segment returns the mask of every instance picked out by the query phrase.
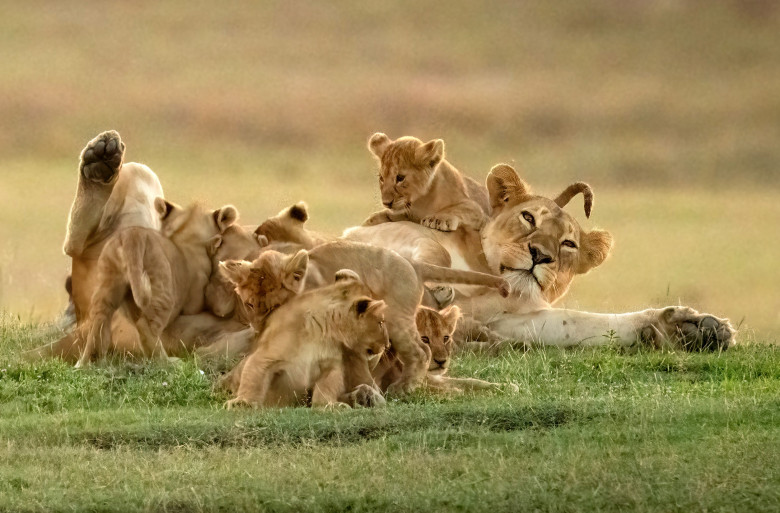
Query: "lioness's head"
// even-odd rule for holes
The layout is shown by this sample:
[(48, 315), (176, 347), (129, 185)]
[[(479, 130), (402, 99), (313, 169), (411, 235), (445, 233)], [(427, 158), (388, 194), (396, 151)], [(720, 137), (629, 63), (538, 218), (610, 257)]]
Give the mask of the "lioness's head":
[(302, 291), (304, 280), (308, 265), (308, 254), (304, 249), (293, 255), (287, 255), (271, 250), (267, 250), (261, 253), (253, 262), (232, 260), (219, 263), (220, 270), (227, 279), (234, 284), (236, 292), (250, 313), (250, 320), (253, 325), (261, 321), (274, 310)]
[(401, 209), (407, 207), (428, 191), (436, 171), (444, 158), (444, 142), (440, 138), (424, 143), (419, 139), (409, 136), (401, 137), (394, 141), (383, 133), (376, 133), (369, 139), (368, 148), (380, 163), (379, 180), (382, 202), (385, 207), (391, 209)]
[(291, 243), (299, 245), (305, 249), (311, 249), (316, 245), (308, 231), (304, 226), (305, 222), (309, 219), (308, 208), (305, 202), (301, 201), (280, 211), (276, 216), (269, 218), (260, 225), (255, 231), (256, 235), (266, 238), (269, 243)]
[(454, 334), (458, 321), (461, 316), (461, 311), (458, 306), (453, 305), (439, 311), (422, 306), (418, 307), (416, 314), (416, 324), (422, 343), (429, 348), (431, 355), (428, 371), (431, 374), (445, 374), (449, 368), (451, 356), (454, 348)]
[(575, 275), (585, 273), (602, 263), (607, 258), (614, 240), (608, 232), (601, 230), (584, 231), (574, 218), (562, 209), (576, 194), (582, 193), (585, 201), (585, 214), (589, 217), (593, 201), (593, 193), (588, 185), (580, 182), (571, 185), (553, 200), (532, 194), (529, 186), (520, 178), (511, 166), (500, 164), (493, 167), (486, 180), (492, 209), (491, 218), (482, 232), (483, 246), (488, 263), (495, 272), (499, 272), (511, 284), (513, 296), (526, 295), (529, 299), (540, 298), (551, 304), (565, 293)]

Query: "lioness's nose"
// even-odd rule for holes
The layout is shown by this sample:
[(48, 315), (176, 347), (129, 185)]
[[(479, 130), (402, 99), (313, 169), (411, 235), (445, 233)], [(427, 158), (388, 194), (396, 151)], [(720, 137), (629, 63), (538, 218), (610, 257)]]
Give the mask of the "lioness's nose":
[(434, 358), (433, 361), (437, 363), (442, 368), (447, 361), (446, 359), (443, 360), (439, 360)]
[(548, 263), (552, 263), (553, 261), (552, 257), (543, 252), (543, 250), (537, 246), (529, 244), (529, 249), (532, 259), (534, 265)]

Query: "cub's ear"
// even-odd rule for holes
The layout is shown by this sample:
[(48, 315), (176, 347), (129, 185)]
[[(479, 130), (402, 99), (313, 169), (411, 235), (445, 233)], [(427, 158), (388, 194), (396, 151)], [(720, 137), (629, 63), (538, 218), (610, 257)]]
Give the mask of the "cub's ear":
[(227, 260), (229, 261), (223, 261), (219, 263), (219, 269), (223, 276), (235, 285), (239, 285), (245, 281), (249, 274), (251, 269), (251, 263), (247, 261)]
[(576, 270), (577, 274), (583, 274), (603, 263), (609, 255), (613, 246), (613, 238), (609, 232), (602, 230), (594, 230), (588, 233), (582, 232), (580, 238), (580, 246), (579, 261)]
[(207, 251), (210, 257), (214, 257), (217, 251), (221, 246), (223, 242), (223, 237), (220, 235), (216, 235), (207, 241)]
[(267, 237), (264, 235), (259, 233), (258, 234), (256, 230), (253, 234), (253, 236), (255, 240), (261, 249), (269, 245), (269, 241)]
[(388, 147), (392, 142), (392, 141), (388, 136), (383, 133), (378, 132), (371, 136), (368, 142), (368, 148), (376, 158), (381, 159)]
[(456, 305), (452, 305), (447, 307), (439, 312), (443, 319), (450, 333), (454, 332), (456, 328), (458, 322), (462, 315), (461, 309)]
[(486, 179), (486, 186), (488, 190), (493, 216), (505, 208), (509, 208), (522, 202), (530, 195), (530, 187), (523, 181), (512, 167), (506, 164), (498, 164), (492, 168)]
[(336, 272), (334, 276), (336, 282), (344, 281), (345, 282), (350, 281), (361, 282), (359, 275), (354, 271), (350, 269), (341, 269)]
[(302, 290), (309, 260), (309, 256), (307, 250), (299, 250), (296, 254), (288, 258), (283, 266), (282, 281), (284, 287), (293, 292), (298, 293)]
[(444, 159), (444, 141), (441, 139), (434, 139), (418, 147), (415, 151), (415, 160), (421, 165), (434, 168)]
[(236, 208), (231, 205), (227, 205), (215, 210), (214, 210), (212, 214), (217, 227), (220, 233), (223, 233), (226, 229), (234, 224), (239, 219), (239, 214)]
[(304, 223), (309, 219), (308, 212), (308, 208), (306, 202), (300, 201), (286, 210), (286, 215), (292, 219), (300, 222)]
[(182, 207), (168, 201), (161, 197), (156, 197), (154, 200), (154, 207), (156, 212), (161, 220), (166, 219), (173, 211), (178, 210), (182, 210)]
[(352, 306), (358, 317), (366, 315), (370, 315), (376, 317), (381, 317), (384, 313), (387, 307), (386, 303), (382, 300), (375, 300), (365, 297), (355, 301)]

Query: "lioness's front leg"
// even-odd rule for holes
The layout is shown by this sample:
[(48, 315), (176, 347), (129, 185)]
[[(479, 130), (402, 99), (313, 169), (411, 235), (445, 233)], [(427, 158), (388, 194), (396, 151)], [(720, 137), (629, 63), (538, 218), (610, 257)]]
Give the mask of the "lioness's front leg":
[(395, 210), (385, 209), (385, 210), (377, 212), (371, 215), (363, 222), (362, 226), (370, 226), (390, 222), (409, 220), (409, 218), (406, 212), (402, 210)]
[(727, 319), (720, 319), (708, 314), (701, 314), (688, 307), (671, 307), (620, 314), (601, 314), (559, 309), (544, 310), (529, 314), (504, 314), (487, 323), (488, 327), (507, 339), (523, 341), (527, 345), (551, 345), (560, 347), (614, 345), (629, 346), (639, 343), (657, 348), (666, 345), (687, 350), (725, 350), (733, 343), (735, 332)]

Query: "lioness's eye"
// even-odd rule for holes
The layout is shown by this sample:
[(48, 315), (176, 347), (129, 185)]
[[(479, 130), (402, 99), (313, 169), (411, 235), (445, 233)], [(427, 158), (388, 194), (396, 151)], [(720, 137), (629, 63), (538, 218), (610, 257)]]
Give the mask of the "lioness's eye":
[(374, 353), (372, 349), (367, 349), (367, 354), (369, 355), (373, 355)]
[(250, 310), (254, 310), (255, 306), (253, 303), (246, 303), (246, 305)]
[(571, 248), (576, 249), (577, 247), (576, 243), (570, 240), (565, 240), (560, 244), (563, 246)]
[(381, 185), (384, 181), (384, 178), (381, 176), (379, 176), (379, 182)]
[(397, 175), (396, 179), (396, 183), (400, 183), (404, 181), (405, 177), (406, 176), (401, 175)]
[(425, 344), (429, 344), (430, 343), (429, 339), (430, 338), (426, 336), (422, 336), (421, 339)]
[(523, 218), (532, 226), (535, 226), (535, 218), (530, 212), (524, 211), (521, 213)]
[(449, 341), (450, 340), (450, 336), (446, 335), (443, 338), (443, 339), (445, 343)]

